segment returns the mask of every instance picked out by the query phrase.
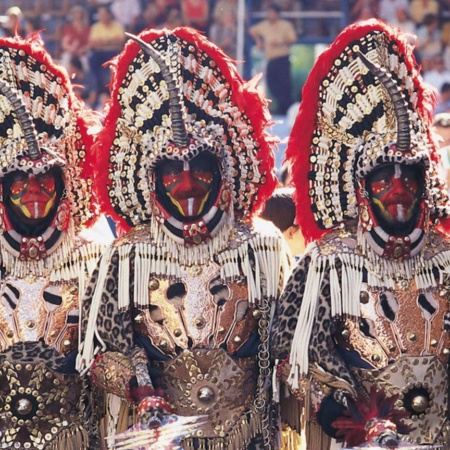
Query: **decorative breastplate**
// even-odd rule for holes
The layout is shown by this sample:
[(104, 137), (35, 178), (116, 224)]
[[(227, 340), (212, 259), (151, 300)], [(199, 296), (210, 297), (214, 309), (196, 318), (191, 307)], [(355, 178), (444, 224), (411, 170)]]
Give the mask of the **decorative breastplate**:
[(226, 284), (220, 280), (220, 267), (212, 261), (205, 265), (181, 268), (181, 276), (178, 282), (154, 278), (149, 281), (150, 304), (148, 309), (134, 309), (135, 330), (149, 337), (154, 346), (171, 357), (177, 354), (176, 349), (225, 347), (229, 353), (237, 352), (248, 339), (251, 333), (257, 330), (259, 311), (248, 302), (246, 279)]
[(26, 342), (35, 342), (42, 340), (48, 346), (55, 348), (58, 353), (64, 355), (77, 348), (78, 340), (78, 323), (79, 319), (78, 300), (78, 290), (74, 285), (68, 284), (55, 285), (49, 283), (47, 279), (42, 277), (32, 281), (8, 277), (1, 282), (0, 325), (0, 351), (2, 352), (18, 344)]
[(436, 355), (442, 362), (446, 362), (450, 353), (450, 337), (446, 323), (449, 313), (449, 304), (446, 290), (433, 289), (429, 292), (420, 292), (412, 282), (404, 289), (398, 289), (394, 291), (372, 292), (365, 286), (360, 295), (361, 317), (358, 324), (349, 319), (338, 321), (337, 338), (340, 345), (357, 351), (363, 360), (377, 368), (385, 367), (389, 362), (400, 356)]
[(361, 316), (359, 324), (349, 319), (337, 321), (336, 338), (340, 346), (357, 352), (361, 359), (373, 366), (372, 370), (353, 367), (352, 372), (357, 381), (362, 385), (377, 385), (390, 396), (400, 395), (396, 405), (410, 414), (409, 425), (415, 429), (405, 439), (410, 443), (425, 444), (440, 442), (447, 442), (445, 427), (448, 408), (448, 382), (447, 367), (450, 350), (450, 342), (448, 328), (448, 302), (446, 289), (435, 289), (429, 292), (420, 292), (412, 282), (403, 289), (373, 293), (365, 288), (360, 294), (361, 308)]
[[(164, 373), (161, 379), (161, 386), (169, 397), (175, 413), (183, 416), (196, 415), (203, 415), (207, 419), (200, 429), (196, 433), (196, 437), (206, 439), (200, 448), (211, 449), (215, 448), (242, 449), (246, 441), (260, 430), (260, 417), (255, 411), (254, 405), (258, 368), (257, 357), (235, 360), (228, 355), (224, 349), (197, 349), (192, 351), (186, 350), (173, 360), (154, 364)], [(221, 446), (217, 443), (216, 439), (222, 440)]]
[(83, 402), (85, 398), (84, 388), (77, 375), (63, 375), (53, 371), (43, 362), (35, 364), (27, 363), (13, 363), (6, 361), (0, 365), (0, 408), (1, 420), (0, 447), (9, 449), (86, 448), (88, 420), (84, 413), (85, 404)]

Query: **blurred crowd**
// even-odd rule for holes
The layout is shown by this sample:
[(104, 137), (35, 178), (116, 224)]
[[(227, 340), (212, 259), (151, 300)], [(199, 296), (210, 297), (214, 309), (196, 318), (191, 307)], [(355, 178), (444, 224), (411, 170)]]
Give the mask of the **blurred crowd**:
[[(121, 50), (125, 41), (124, 32), (138, 33), (145, 28), (171, 28), (187, 25), (203, 31), (230, 56), (235, 58), (237, 53), (236, 43), (237, 27), (237, 0), (37, 0), (1, 0), (0, 5), (0, 35), (14, 35), (16, 31), (23, 36), (38, 32), (46, 47), (55, 59), (65, 65), (74, 78), (75, 83), (79, 84), (78, 92), (89, 106), (100, 109), (107, 94), (108, 71), (102, 65)], [(280, 0), (277, 2), (283, 10), (294, 10), (299, 2), (294, 0)], [(267, 2), (263, 1), (250, 2), (255, 10), (263, 10)]]
[[(186, 24), (202, 31), (234, 59), (237, 55), (237, 22), (238, 0), (0, 0), (0, 35), (11, 36), (17, 32), (24, 37), (37, 32), (52, 56), (66, 67), (73, 78), (77, 93), (90, 107), (100, 110), (108, 96), (109, 69), (103, 67), (104, 63), (116, 55), (122, 49), (126, 38), (124, 32), (138, 33), (145, 28), (173, 28)], [(290, 63), (289, 58), (290, 46), (308, 36), (327, 36), (332, 40), (347, 23), (375, 17), (416, 36), (416, 56), (421, 66), (424, 79), (435, 88), (438, 94), (437, 114), (448, 114), (443, 121), (450, 129), (450, 74), (450, 0), (245, 0), (246, 60), (252, 59), (247, 49), (253, 45), (260, 48), (265, 58), (265, 76), (272, 102), (271, 109), (273, 113), (285, 115), (293, 101), (297, 100), (290, 90)], [(342, 12), (342, 22), (327, 21), (325, 13), (338, 10)], [(301, 12), (318, 11), (317, 20), (302, 19)], [(269, 20), (276, 20), (271, 33), (267, 33)], [(277, 86), (283, 88), (278, 92)]]

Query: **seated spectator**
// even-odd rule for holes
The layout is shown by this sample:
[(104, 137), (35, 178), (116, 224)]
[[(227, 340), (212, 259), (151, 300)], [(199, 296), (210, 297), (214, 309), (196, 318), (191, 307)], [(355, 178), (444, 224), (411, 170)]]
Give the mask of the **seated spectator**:
[(450, 83), (450, 71), (445, 68), (443, 56), (442, 57), (440, 54), (430, 59), (429, 70), (425, 71), (423, 75), (424, 80), (435, 88), (437, 92), (440, 92), (444, 83)]
[(439, 93), (438, 104), (436, 108), (436, 112), (437, 114), (442, 113), (450, 113), (450, 82), (444, 82)]
[(431, 69), (431, 62), (434, 57), (441, 54), (442, 50), (441, 29), (440, 31), (438, 16), (430, 13), (425, 16), (423, 23), (416, 31), (417, 39), (418, 40), (416, 50), (419, 62), (422, 64), (424, 72)]
[(121, 24), (125, 30), (133, 33), (137, 32), (137, 25), (142, 11), (141, 8), (141, 4), (140, 0), (113, 0), (110, 4), (110, 9), (114, 16), (115, 20)]
[(293, 199), (294, 188), (286, 187), (288, 188), (277, 188), (272, 195), (266, 202), (264, 210), (260, 215), (261, 218), (272, 222), (283, 234), (290, 249), (293, 256), (298, 257), (304, 252), (305, 246), (304, 240), (299, 227), (295, 222), (296, 209)]
[(26, 33), (24, 27), (22, 10), (17, 6), (13, 6), (8, 8), (6, 12), (6, 19), (2, 26), (2, 35), (11, 37), (17, 35), (24, 37), (26, 36)]
[(137, 26), (139, 29), (154, 28), (162, 28), (166, 20), (169, 9), (169, 0), (150, 0), (147, 4), (138, 22)]
[(377, 0), (357, 0), (350, 12), (350, 17), (351, 21), (355, 22), (364, 20), (372, 18), (378, 18), (379, 6)]
[(182, 19), (182, 15), (180, 6), (176, 5), (168, 8), (166, 17), (162, 25), (163, 28), (171, 29), (175, 29), (175, 28), (183, 25)]
[(208, 0), (183, 0), (181, 3), (182, 17), (184, 25), (189, 26), (201, 31), (207, 31), (209, 23), (208, 24), (209, 16), (209, 4)]
[(403, 7), (399, 7), (395, 10), (395, 14), (389, 23), (393, 26), (399, 28), (402, 32), (406, 33), (415, 34), (416, 32), (416, 27), (413, 21), (409, 18), (408, 8)]
[(409, 4), (408, 0), (380, 0), (379, 5), (379, 18), (385, 22), (393, 25), (392, 22), (396, 20), (397, 11), (400, 7), (407, 11), (409, 8)]
[(124, 29), (122, 25), (114, 20), (114, 16), (107, 6), (100, 6), (98, 9), (98, 20), (91, 27), (89, 38), (89, 44), (90, 52), (89, 61), (90, 69), (96, 78), (97, 88), (96, 90), (98, 95), (104, 92), (108, 93), (107, 84), (109, 83), (110, 75), (109, 68), (103, 67), (103, 64), (111, 59), (115, 56), (122, 50), (125, 40)]
[(437, 16), (439, 12), (439, 2), (436, 0), (412, 0), (410, 4), (410, 14), (411, 18), (416, 25), (416, 26), (420, 26), (425, 22), (425, 18), (428, 14), (432, 14)]
[(236, 15), (237, 11), (237, 0), (218, 0), (215, 4), (213, 11), (212, 18), (213, 21), (216, 21), (220, 19), (224, 14), (229, 13)]
[(76, 57), (80, 59), (83, 65), (84, 71), (89, 69), (88, 57), (90, 28), (88, 12), (83, 6), (76, 5), (72, 8), (67, 22), (63, 27), (61, 43), (62, 50), (61, 59), (61, 63), (67, 68), (69, 67), (69, 63), (72, 58)]
[(216, 44), (229, 56), (236, 59), (237, 53), (237, 32), (236, 13), (228, 10), (225, 10), (222, 15), (214, 19), (209, 32), (209, 38)]
[(85, 70), (80, 58), (76, 56), (72, 56), (68, 65), (68, 72), (71, 77), (74, 92), (77, 97), (85, 102), (88, 107), (93, 108), (97, 106), (96, 80), (91, 71)]
[(436, 140), (439, 148), (439, 152), (441, 159), (443, 173), (444, 177), (447, 181), (447, 185), (450, 186), (450, 113), (444, 112), (445, 113), (440, 113), (435, 116), (433, 121), (434, 129), (436, 136)]

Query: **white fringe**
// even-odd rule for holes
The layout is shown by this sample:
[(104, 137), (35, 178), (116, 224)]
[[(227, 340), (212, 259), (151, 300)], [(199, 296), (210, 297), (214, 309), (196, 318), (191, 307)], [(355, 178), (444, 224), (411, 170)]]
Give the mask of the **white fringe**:
[[(101, 301), (110, 261), (112, 255), (116, 250), (115, 248), (109, 247), (104, 254), (100, 264), (97, 282), (92, 298), (84, 342), (80, 344), (76, 362), (76, 369), (83, 374), (89, 369), (93, 362), (95, 356), (100, 350), (104, 350), (106, 346), (98, 334), (96, 323), (99, 309)], [(98, 339), (99, 343), (98, 347), (94, 349), (94, 336)]]
[[(360, 296), (363, 280), (363, 267), (367, 269), (368, 275), (367, 286), (376, 291), (394, 290), (398, 281), (414, 279), (419, 291), (427, 292), (443, 282), (445, 276), (450, 275), (450, 250), (435, 255), (428, 260), (424, 260), (422, 254), (406, 261), (388, 261), (377, 256), (374, 260), (363, 255), (358, 255), (347, 253), (334, 254), (321, 256), (317, 245), (308, 246), (308, 253), (311, 258), (301, 305), (290, 354), (291, 371), (288, 378), (288, 382), (294, 390), (299, 388), (299, 377), (304, 377), (308, 372), (309, 362), (308, 351), (319, 297), (325, 269), (328, 265), (330, 276), (330, 291), (331, 313), (332, 317), (347, 315), (354, 317), (360, 317)], [(340, 281), (337, 272), (336, 263), (339, 258), (342, 265), (342, 276)], [(438, 282), (434, 279), (433, 269), (439, 268)]]

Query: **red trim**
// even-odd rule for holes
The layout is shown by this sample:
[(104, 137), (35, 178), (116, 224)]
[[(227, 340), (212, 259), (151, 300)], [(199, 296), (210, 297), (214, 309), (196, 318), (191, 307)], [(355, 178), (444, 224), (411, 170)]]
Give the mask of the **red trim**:
[[(260, 170), (266, 177), (266, 183), (259, 187), (257, 199), (252, 206), (252, 214), (259, 210), (272, 193), (276, 185), (276, 179), (274, 171), (274, 156), (272, 148), (276, 141), (267, 134), (266, 127), (271, 124), (268, 108), (264, 108), (267, 104), (267, 100), (261, 98), (261, 93), (257, 90), (255, 79), (245, 83), (238, 73), (232, 60), (218, 47), (209, 41), (195, 30), (187, 27), (183, 27), (172, 30), (145, 30), (138, 35), (146, 42), (152, 42), (167, 33), (172, 33), (181, 39), (191, 43), (201, 50), (207, 53), (216, 63), (223, 75), (230, 84), (233, 101), (238, 107), (251, 121), (254, 135), (260, 146), (257, 157), (260, 162)], [(98, 167), (104, 168), (97, 175), (97, 181), (98, 195), (103, 211), (115, 220), (119, 230), (125, 231), (130, 229), (125, 220), (116, 213), (110, 203), (108, 192), (112, 182), (108, 177), (109, 157), (115, 134), (116, 124), (121, 112), (121, 106), (117, 100), (119, 87), (128, 71), (129, 65), (133, 60), (140, 49), (139, 44), (129, 39), (120, 55), (110, 61), (112, 74), (110, 86), (111, 98), (105, 109), (106, 116), (103, 130), (95, 146), (98, 159)]]
[[(297, 221), (307, 242), (318, 239), (331, 230), (319, 229), (312, 212), (309, 191), (308, 175), (310, 168), (309, 157), (311, 153), (312, 137), (318, 122), (317, 117), (320, 84), (329, 72), (332, 65), (350, 42), (360, 39), (371, 32), (378, 31), (385, 33), (389, 38), (398, 41), (399, 53), (405, 55), (405, 63), (414, 80), (415, 90), (418, 94), (418, 104), (417, 111), (425, 123), (431, 124), (432, 115), (436, 102), (436, 97), (433, 91), (425, 86), (419, 72), (419, 67), (412, 52), (412, 46), (406, 42), (405, 35), (400, 35), (398, 31), (378, 20), (372, 19), (353, 24), (344, 29), (331, 46), (320, 55), (309, 75), (302, 91), (302, 101), (293, 127), (290, 136), (286, 152), (286, 161), (291, 165), (293, 183), (296, 188), (296, 193), (294, 197), (297, 207)], [(430, 157), (434, 159), (439, 158), (435, 148)], [(431, 126), (428, 126), (429, 136), (431, 142)]]

